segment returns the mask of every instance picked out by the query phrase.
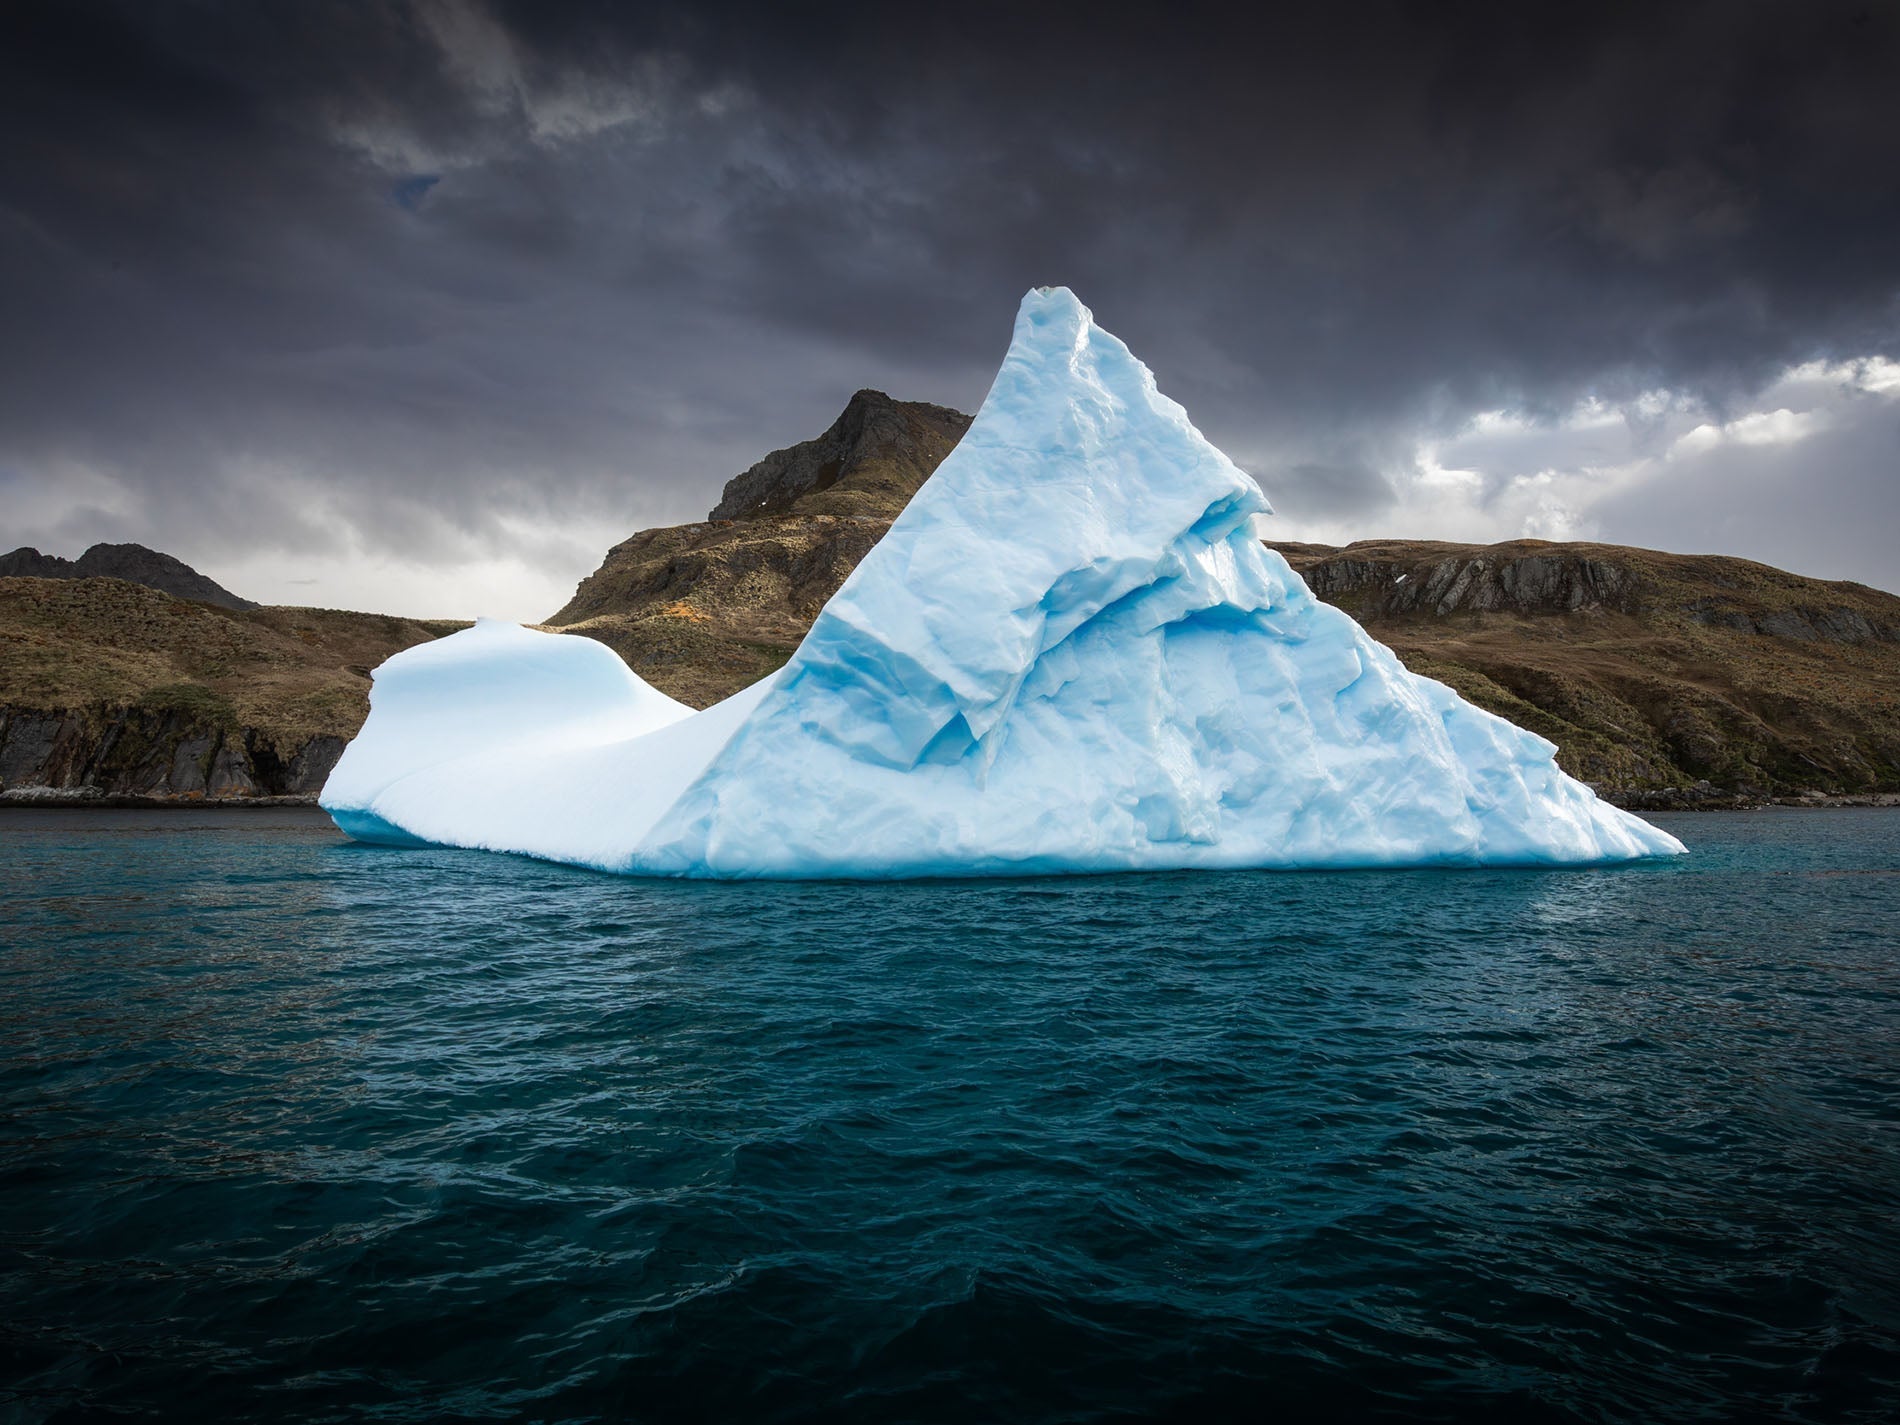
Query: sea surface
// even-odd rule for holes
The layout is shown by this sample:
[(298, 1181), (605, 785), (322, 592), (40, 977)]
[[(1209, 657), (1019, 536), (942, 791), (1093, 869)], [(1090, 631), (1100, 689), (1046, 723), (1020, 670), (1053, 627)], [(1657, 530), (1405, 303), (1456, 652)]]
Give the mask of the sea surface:
[(1231, 873), (870, 885), (648, 883), (479, 853), (358, 847), (313, 812), (12, 812), (0, 824), (0, 1419), (1084, 1421), (1102, 1420), (1891, 1421), (1900, 1418), (1900, 812), (1787, 810), (1658, 818), (1694, 849), (1679, 863), (1586, 871)]

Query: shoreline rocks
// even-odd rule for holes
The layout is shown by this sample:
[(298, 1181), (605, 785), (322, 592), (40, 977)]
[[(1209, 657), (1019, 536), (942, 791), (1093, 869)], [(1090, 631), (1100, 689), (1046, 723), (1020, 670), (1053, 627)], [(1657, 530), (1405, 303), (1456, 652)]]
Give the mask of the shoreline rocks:
[(317, 808), (316, 794), (241, 796), (205, 796), (201, 794), (149, 795), (103, 793), (89, 787), (65, 788), (35, 786), (0, 790), (0, 810), (145, 809), (182, 810), (222, 809)]
[(1814, 788), (1794, 794), (1767, 791), (1758, 787), (1720, 788), (1705, 781), (1688, 786), (1649, 788), (1621, 788), (1592, 784), (1592, 789), (1604, 800), (1623, 809), (1637, 812), (1724, 811), (1774, 808), (1900, 808), (1900, 792), (1827, 793)]

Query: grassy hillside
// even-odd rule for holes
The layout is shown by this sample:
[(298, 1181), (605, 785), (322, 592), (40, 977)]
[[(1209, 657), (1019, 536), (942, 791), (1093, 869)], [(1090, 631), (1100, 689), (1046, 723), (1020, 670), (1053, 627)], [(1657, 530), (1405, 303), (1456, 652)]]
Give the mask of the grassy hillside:
[[(1415, 670), (1446, 682), (1476, 703), (1551, 738), (1566, 769), (1633, 802), (1699, 804), (1734, 797), (1900, 791), (1900, 598), (1859, 585), (1811, 579), (1740, 559), (1526, 540), (1487, 546), (1373, 539), (1346, 547), (1276, 544), (1320, 597), (1350, 612)], [(783, 664), (819, 609), (888, 526), (896, 496), (914, 492), (961, 434), (956, 413), (861, 392), (824, 437), (775, 454), (731, 483), (709, 522), (640, 533), (618, 546), (548, 625), (608, 642), (646, 679), (679, 699), (703, 707)], [(879, 503), (833, 508), (832, 481), (839, 471), (875, 471)]]
[(703, 707), (757, 680), (785, 663), (823, 604), (888, 528), (888, 519), (796, 514), (736, 522), (712, 522), (641, 532), (610, 551), (600, 570), (581, 583), (574, 598), (548, 621), (547, 628), (590, 636), (613, 647), (643, 678), (683, 701)]
[(189, 601), (117, 579), (0, 578), (0, 787), (86, 787), (112, 794), (175, 796), (249, 796), (313, 793), (366, 714), (370, 669), (392, 653), (465, 625), (326, 610), (277, 607), (236, 610)]
[[(1490, 546), (1371, 540), (1342, 549), (1277, 545), (1321, 597), (1351, 613), (1414, 670), (1448, 683), (1473, 701), (1553, 740), (1567, 771), (1620, 792), (1699, 789), (1700, 796), (1871, 792), (1900, 790), (1900, 598), (1861, 586), (1808, 579), (1747, 561), (1596, 545), (1520, 541)], [(607, 641), (645, 678), (681, 700), (702, 706), (738, 690), (787, 658), (816, 612), (885, 527), (880, 521), (834, 520), (795, 514), (727, 524), (704, 524), (647, 532), (619, 546), (550, 624)]]
[[(1320, 597), (1348, 611), (1412, 667), (1555, 742), (1565, 768), (1635, 805), (1718, 804), (1723, 798), (1900, 792), (1900, 598), (1855, 584), (1810, 579), (1740, 559), (1526, 540), (1487, 546), (1375, 539), (1340, 548), (1276, 544)], [(0, 579), (0, 785), (74, 787), (175, 796), (313, 793), (366, 712), (369, 669), (394, 652), (462, 625), (307, 609), (223, 610), (113, 579)], [(603, 641), (657, 688), (704, 707), (783, 665), (821, 608), (968, 426), (957, 412), (862, 391), (823, 437), (772, 454), (730, 483), (712, 520), (638, 533), (617, 546), (545, 627)]]
[(1320, 596), (1348, 611), (1415, 670), (1445, 681), (1470, 699), (1557, 742), (1562, 766), (1584, 779), (1626, 790), (1685, 788), (1707, 781), (1711, 791), (1780, 794), (1888, 791), (1900, 788), (1900, 598), (1856, 584), (1809, 579), (1738, 558), (1678, 555), (1617, 546), (1525, 540), (1487, 546), (1380, 540), (1335, 549), (1306, 545), (1277, 546)]

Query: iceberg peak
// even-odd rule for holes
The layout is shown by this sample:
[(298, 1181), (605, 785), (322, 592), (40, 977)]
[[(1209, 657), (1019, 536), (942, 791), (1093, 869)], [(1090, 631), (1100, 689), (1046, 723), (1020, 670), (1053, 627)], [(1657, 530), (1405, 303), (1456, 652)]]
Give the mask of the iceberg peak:
[[(996, 729), (1031, 665), (1104, 609), (1159, 580), (1179, 580), (1194, 559), (1269, 509), (1257, 484), (1203, 438), (1121, 341), (1102, 330), (1068, 288), (1033, 290), (1021, 304), (1010, 349), (969, 431), (820, 614), (789, 670), (828, 704), (821, 734), (895, 768), (911, 767), (958, 726), (975, 743)], [(849, 709), (896, 709), (898, 716), (860, 717)]]
[[(625, 682), (605, 678), (587, 640), (516, 631), (514, 644), (485, 624), (384, 664), (370, 720), (326, 787), (323, 802), (353, 834), (513, 850), (630, 872), (692, 875), (873, 876), (1158, 868), (1598, 862), (1681, 851), (1675, 839), (1602, 802), (1555, 766), (1553, 746), (1410, 672), (1343, 613), (1320, 603), (1254, 529), (1269, 506), (1258, 485), (1205, 439), (1139, 360), (1065, 287), (1038, 287), (1023, 297), (1008, 353), (970, 429), (825, 607), (783, 670), (713, 709), (691, 715), (621, 668)], [(486, 745), (451, 738), (452, 757), (424, 756), (413, 732), (446, 715), (440, 685), (466, 691), (475, 664), (511, 708), (525, 678), (570, 707), (558, 730), (480, 718)]]

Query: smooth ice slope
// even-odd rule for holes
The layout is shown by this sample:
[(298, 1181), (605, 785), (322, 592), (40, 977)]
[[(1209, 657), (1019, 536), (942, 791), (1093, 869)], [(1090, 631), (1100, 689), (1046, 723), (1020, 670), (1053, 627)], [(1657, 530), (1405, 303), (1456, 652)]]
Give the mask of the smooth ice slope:
[(972, 428), (823, 611), (785, 669), (715, 708), (689, 716), (584, 639), (483, 626), (393, 658), (378, 673), (370, 720), (326, 787), (322, 802), (352, 835), (516, 851), (627, 872), (712, 876), (892, 876), (1152, 868), (1585, 863), (1680, 853), (1676, 839), (1609, 805), (1555, 767), (1553, 746), (1411, 673), (1344, 614), (1319, 602), (1255, 529), (1268, 506), (1257, 485), (1203, 439), (1140, 363), (1065, 289), (1037, 289), (1024, 299), (1009, 354)]

